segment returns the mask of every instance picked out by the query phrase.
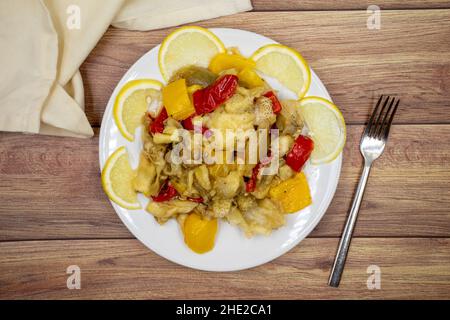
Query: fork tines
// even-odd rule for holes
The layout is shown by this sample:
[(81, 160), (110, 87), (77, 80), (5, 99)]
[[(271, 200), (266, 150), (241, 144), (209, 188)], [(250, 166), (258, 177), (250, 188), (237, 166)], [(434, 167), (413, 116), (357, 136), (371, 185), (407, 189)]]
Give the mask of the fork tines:
[(381, 95), (365, 129), (364, 135), (376, 139), (387, 140), (391, 124), (398, 107), (400, 100), (393, 97)]

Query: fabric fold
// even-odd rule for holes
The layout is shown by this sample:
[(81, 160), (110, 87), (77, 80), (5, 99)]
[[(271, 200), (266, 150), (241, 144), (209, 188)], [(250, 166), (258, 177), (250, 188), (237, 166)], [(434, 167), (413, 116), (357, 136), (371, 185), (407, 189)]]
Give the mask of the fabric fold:
[(150, 1), (142, 0), (128, 0), (112, 22), (113, 27), (142, 31), (164, 28), (191, 22), (205, 20), (246, 11), (252, 10), (251, 0), (231, 0), (227, 1), (219, 0), (191, 0), (187, 1), (171, 0), (154, 0)]
[(92, 137), (94, 133), (84, 112), (84, 91), (79, 68), (111, 24), (115, 27), (143, 31), (161, 28), (228, 15), (252, 9), (250, 0), (79, 0), (1, 0), (0, 5), (0, 62), (3, 70), (0, 85), (0, 131), (14, 131), (76, 137)]
[(0, 88), (0, 131), (17, 131), (33, 133), (39, 133), (41, 111), (50, 93), (56, 79), (58, 51), (58, 38), (51, 19), (46, 8), (40, 1), (18, 0), (11, 1), (3, 0), (0, 4), (0, 41), (1, 45), (0, 56), (1, 75)]

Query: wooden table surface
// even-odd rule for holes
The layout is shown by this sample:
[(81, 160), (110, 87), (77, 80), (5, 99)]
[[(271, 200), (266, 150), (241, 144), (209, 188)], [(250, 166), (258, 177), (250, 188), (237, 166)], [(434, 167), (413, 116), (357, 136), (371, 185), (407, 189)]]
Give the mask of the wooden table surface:
[[(255, 11), (197, 23), (205, 27), (233, 27), (258, 32), (299, 50), (315, 70), (344, 114), (348, 127), (348, 137), (340, 182), (334, 200), (317, 228), (299, 245), (283, 256), (267, 264), (245, 271), (225, 273), (201, 272), (176, 265), (153, 253), (132, 236), (116, 215), (101, 188), (98, 158), (98, 133), (103, 111), (114, 88), (124, 73), (140, 56), (159, 43), (172, 29), (147, 32), (134, 32), (112, 29), (107, 32), (81, 68), (86, 91), (86, 111), (96, 134), (92, 140), (0, 133), (0, 298), (219, 298), (283, 299), (328, 298), (429, 298), (450, 299), (450, 2), (442, 0), (424, 1), (379, 0), (381, 10), (381, 30), (367, 30), (367, 7), (372, 1), (253, 0)], [(327, 280), (338, 242), (362, 166), (358, 145), (363, 126), (376, 99), (381, 93), (398, 95), (402, 100), (385, 154), (375, 163), (368, 185), (341, 285), (338, 289), (327, 287)], [(68, 290), (66, 267), (77, 264), (81, 270), (81, 290)], [(381, 271), (381, 289), (369, 290), (367, 267), (377, 264)]]

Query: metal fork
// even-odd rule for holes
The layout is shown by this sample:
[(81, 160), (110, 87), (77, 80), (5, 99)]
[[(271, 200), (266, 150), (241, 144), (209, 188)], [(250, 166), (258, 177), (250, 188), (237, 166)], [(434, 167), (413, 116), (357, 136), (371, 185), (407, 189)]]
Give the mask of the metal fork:
[(360, 151), (364, 159), (364, 167), (354, 198), (352, 205), (339, 245), (329, 280), (329, 285), (333, 287), (338, 287), (344, 267), (353, 232), (360, 206), (368, 179), (370, 171), (373, 161), (377, 159), (383, 152), (389, 135), (390, 128), (400, 100), (388, 96), (385, 100), (383, 94), (379, 99), (366, 127), (360, 143)]

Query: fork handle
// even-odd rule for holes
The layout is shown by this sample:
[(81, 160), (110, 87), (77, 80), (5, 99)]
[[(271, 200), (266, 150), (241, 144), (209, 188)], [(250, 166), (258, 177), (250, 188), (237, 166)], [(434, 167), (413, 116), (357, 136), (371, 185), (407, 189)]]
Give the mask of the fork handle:
[(368, 179), (371, 167), (371, 163), (366, 162), (364, 166), (362, 174), (355, 194), (350, 212), (346, 222), (345, 226), (339, 245), (338, 249), (333, 266), (330, 276), (328, 284), (333, 287), (338, 287), (340, 282), (345, 263), (353, 232), (360, 206), (363, 196)]

